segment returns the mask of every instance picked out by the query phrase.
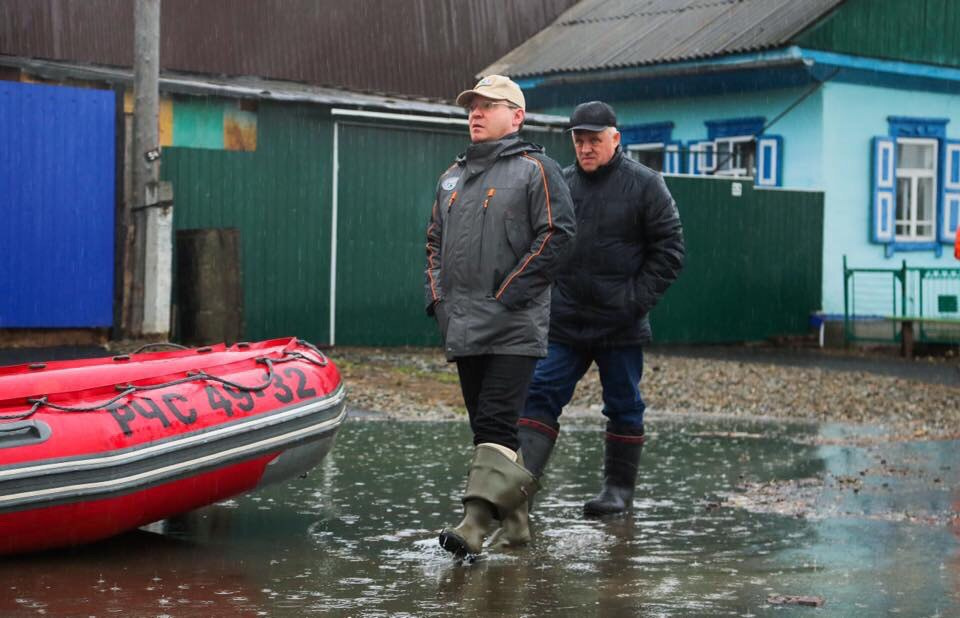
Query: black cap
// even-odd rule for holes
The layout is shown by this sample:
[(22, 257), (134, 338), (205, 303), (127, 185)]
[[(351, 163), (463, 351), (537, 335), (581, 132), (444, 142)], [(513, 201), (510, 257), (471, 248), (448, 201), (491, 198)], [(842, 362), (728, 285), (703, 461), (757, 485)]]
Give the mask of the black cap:
[(568, 131), (578, 130), (597, 131), (601, 131), (609, 127), (617, 127), (617, 122), (616, 115), (612, 107), (605, 103), (600, 101), (590, 101), (577, 106), (570, 117)]

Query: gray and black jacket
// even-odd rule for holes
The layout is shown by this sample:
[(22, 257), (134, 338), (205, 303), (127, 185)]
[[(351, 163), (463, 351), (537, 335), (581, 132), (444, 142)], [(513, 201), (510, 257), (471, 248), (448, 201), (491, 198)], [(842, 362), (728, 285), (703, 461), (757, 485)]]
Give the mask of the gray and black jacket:
[(681, 223), (676, 205), (660, 174), (630, 159), (619, 148), (610, 162), (592, 173), (585, 172), (576, 164), (564, 169), (563, 173), (575, 204), (577, 236), (573, 253), (554, 284), (551, 315), (550, 341), (581, 347), (599, 348), (642, 344), (652, 339), (648, 314), (679, 274), (684, 263), (685, 249)]
[(447, 358), (492, 354), (542, 357), (546, 355), (550, 302), (550, 285), (559, 266), (572, 247), (575, 227), (571, 197), (557, 164), (543, 153), (542, 147), (520, 140), (515, 133), (497, 141), (472, 144), (439, 179), (432, 214), (427, 230), (425, 285), (426, 312), (437, 317)]

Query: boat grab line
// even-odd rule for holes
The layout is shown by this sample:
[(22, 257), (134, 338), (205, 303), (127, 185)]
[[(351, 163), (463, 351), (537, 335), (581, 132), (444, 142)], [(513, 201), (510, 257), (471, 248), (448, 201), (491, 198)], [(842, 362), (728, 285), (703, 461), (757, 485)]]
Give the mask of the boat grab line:
[[(255, 362), (267, 365), (267, 376), (262, 384), (250, 386), (240, 384), (221, 377), (210, 374), (203, 370), (195, 370), (185, 371), (187, 376), (162, 383), (146, 385), (118, 384), (114, 387), (121, 393), (105, 401), (85, 406), (68, 406), (50, 402), (47, 395), (36, 398), (28, 398), (27, 402), (31, 404), (31, 408), (27, 411), (15, 414), (0, 415), (0, 421), (25, 420), (36, 414), (41, 407), (47, 407), (58, 411), (74, 413), (97, 412), (111, 407), (118, 401), (137, 392), (156, 390), (200, 380), (219, 382), (244, 392), (259, 392), (264, 390), (274, 381), (274, 364), (278, 364), (298, 360), (306, 361), (324, 368), (328, 363), (326, 356), (316, 347), (303, 340), (298, 340), (298, 344), (308, 347), (320, 355), (320, 361), (300, 352), (288, 351), (279, 359), (271, 359), (265, 356), (256, 358)], [(204, 351), (203, 347), (197, 351)]]

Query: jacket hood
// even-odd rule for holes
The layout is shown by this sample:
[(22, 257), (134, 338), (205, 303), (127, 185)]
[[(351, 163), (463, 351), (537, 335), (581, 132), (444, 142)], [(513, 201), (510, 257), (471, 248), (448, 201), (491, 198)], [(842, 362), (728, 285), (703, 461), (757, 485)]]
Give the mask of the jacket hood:
[(521, 140), (518, 133), (510, 134), (516, 139), (512, 143), (507, 145), (499, 154), (500, 157), (509, 156), (530, 152), (544, 152), (544, 149), (541, 145)]
[(459, 154), (456, 160), (458, 165), (464, 165), (470, 160), (492, 159), (520, 154), (527, 152), (544, 152), (544, 148), (537, 144), (521, 140), (519, 134), (515, 132), (507, 135), (498, 140), (471, 144), (464, 153)]

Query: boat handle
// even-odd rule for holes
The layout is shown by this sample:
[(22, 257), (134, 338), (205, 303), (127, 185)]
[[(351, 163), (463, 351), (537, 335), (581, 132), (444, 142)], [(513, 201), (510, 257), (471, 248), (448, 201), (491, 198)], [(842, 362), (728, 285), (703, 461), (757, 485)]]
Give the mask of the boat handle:
[(37, 444), (44, 442), (51, 436), (52, 432), (50, 428), (45, 422), (36, 420), (29, 420), (0, 424), (0, 448), (14, 447)]

